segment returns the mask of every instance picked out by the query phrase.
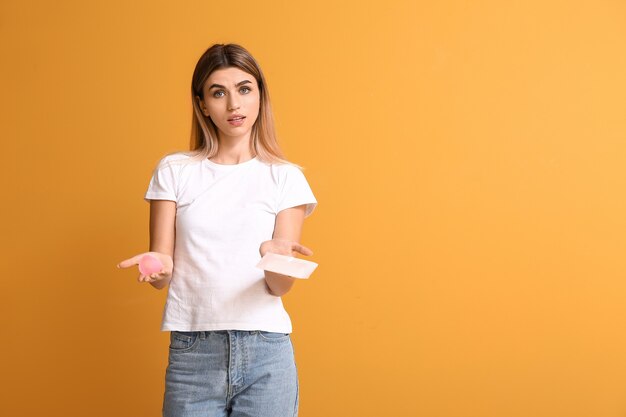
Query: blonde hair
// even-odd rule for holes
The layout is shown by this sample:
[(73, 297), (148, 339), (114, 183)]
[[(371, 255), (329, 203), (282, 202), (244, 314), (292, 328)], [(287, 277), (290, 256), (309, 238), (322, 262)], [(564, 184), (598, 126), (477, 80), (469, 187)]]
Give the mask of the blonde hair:
[(260, 160), (267, 163), (290, 164), (302, 169), (302, 167), (287, 160), (282, 152), (278, 143), (267, 83), (260, 67), (257, 62), (247, 50), (238, 44), (215, 44), (206, 50), (198, 60), (192, 78), (191, 89), (192, 111), (192, 119), (190, 143), (190, 152), (182, 152), (191, 157), (188, 161), (196, 161), (211, 157), (217, 154), (219, 144), (217, 127), (209, 117), (205, 118), (199, 106), (196, 96), (203, 98), (203, 87), (210, 75), (216, 70), (231, 67), (236, 67), (254, 77), (258, 83), (260, 98), (260, 107), (258, 116), (251, 130), (250, 152)]

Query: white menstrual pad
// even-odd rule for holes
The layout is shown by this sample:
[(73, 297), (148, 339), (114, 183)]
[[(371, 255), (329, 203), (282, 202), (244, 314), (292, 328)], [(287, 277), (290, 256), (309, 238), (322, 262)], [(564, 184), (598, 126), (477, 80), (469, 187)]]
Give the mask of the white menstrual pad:
[(261, 269), (282, 274), (301, 279), (307, 279), (317, 267), (317, 263), (289, 256), (282, 255), (270, 252), (267, 252), (256, 266)]

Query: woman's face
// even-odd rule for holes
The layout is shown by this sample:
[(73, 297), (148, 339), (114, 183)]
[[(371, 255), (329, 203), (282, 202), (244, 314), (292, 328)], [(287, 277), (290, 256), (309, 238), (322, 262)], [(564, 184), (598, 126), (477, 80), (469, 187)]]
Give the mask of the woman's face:
[[(248, 135), (258, 116), (260, 107), (260, 93), (255, 77), (235, 67), (223, 68), (215, 71), (209, 76), (203, 87), (203, 100), (196, 96), (201, 109), (205, 116), (210, 118), (218, 128), (220, 137), (242, 137)], [(244, 116), (242, 120), (231, 120), (239, 115)]]

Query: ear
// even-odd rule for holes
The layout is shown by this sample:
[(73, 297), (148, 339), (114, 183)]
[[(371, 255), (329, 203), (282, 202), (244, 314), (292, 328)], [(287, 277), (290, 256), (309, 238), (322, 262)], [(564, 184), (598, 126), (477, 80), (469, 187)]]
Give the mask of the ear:
[(204, 116), (208, 117), (208, 110), (207, 110), (203, 101), (200, 97), (196, 95), (195, 97), (198, 103), (199, 107), (204, 115)]

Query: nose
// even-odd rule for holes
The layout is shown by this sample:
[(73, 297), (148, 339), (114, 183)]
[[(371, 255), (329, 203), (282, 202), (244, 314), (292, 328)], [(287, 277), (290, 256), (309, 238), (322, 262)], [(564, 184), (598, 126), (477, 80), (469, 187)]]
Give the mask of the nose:
[(228, 106), (228, 110), (232, 110), (240, 108), (238, 102), (236, 98), (232, 96), (230, 96)]

